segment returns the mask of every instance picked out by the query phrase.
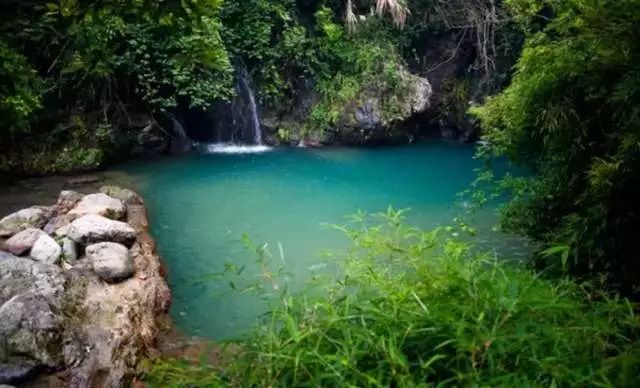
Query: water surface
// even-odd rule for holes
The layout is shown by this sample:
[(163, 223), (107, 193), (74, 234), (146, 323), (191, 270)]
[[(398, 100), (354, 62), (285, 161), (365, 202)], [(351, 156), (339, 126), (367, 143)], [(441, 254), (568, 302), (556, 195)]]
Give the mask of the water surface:
[[(249, 263), (243, 275), (248, 279), (258, 279), (263, 275), (254, 263), (255, 258), (241, 241), (245, 233), (256, 243), (268, 243), (271, 251), (292, 276), (292, 285), (322, 265), (321, 251), (346, 247), (347, 240), (337, 232), (321, 225), (345, 223), (344, 217), (357, 211), (376, 212), (385, 210), (390, 205), (396, 208), (410, 208), (409, 222), (427, 228), (450, 222), (461, 211), (456, 205), (456, 194), (465, 189), (474, 178), (479, 162), (473, 159), (473, 146), (454, 143), (434, 142), (408, 146), (376, 148), (278, 149), (263, 153), (241, 154), (188, 155), (183, 157), (132, 165), (126, 169), (144, 196), (150, 213), (152, 233), (158, 242), (160, 252), (169, 269), (169, 279), (174, 297), (172, 315), (177, 326), (187, 334), (222, 339), (240, 335), (254, 323), (265, 305), (256, 296), (231, 294), (229, 281), (212, 281), (212, 274), (221, 272), (226, 262), (240, 267)], [(489, 246), (505, 238), (492, 234), (488, 225), (481, 241)]]

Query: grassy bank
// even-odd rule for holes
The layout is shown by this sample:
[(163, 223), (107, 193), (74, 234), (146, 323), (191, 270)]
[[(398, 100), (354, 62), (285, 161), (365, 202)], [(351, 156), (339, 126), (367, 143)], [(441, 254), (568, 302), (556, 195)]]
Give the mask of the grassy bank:
[(593, 291), (591, 287), (568, 280), (549, 280), (527, 269), (497, 262), (494, 257), (473, 252), (470, 245), (451, 238), (452, 230), (440, 229), (425, 232), (405, 225), (400, 212), (390, 211), (382, 215), (356, 217), (353, 224), (340, 228), (352, 241), (351, 249), (335, 257), (340, 275), (333, 278), (316, 278), (303, 293), (289, 293), (277, 278), (278, 268), (274, 268), (267, 253), (259, 246), (257, 266), (269, 281), (263, 287), (284, 290), (258, 327), (239, 343), (241, 349), (219, 365), (203, 365), (182, 360), (156, 360), (147, 367), (145, 379), (149, 386), (413, 386), (449, 385), (474, 386), (637, 386), (640, 382), (640, 322), (629, 302)]

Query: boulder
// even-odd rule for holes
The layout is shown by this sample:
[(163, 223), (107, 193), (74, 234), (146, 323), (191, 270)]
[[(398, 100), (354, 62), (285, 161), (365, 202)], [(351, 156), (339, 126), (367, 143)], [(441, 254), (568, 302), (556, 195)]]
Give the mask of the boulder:
[(94, 272), (102, 279), (108, 282), (117, 282), (131, 277), (135, 272), (134, 262), (127, 248), (120, 244), (109, 242), (105, 242), (91, 245), (86, 248), (86, 254), (92, 264)]
[(60, 268), (54, 265), (34, 261), (27, 258), (18, 257), (4, 252), (0, 252), (0, 305), (2, 305), (14, 296), (22, 293), (31, 292), (45, 296), (49, 298), (57, 298), (61, 296), (64, 291), (65, 280), (62, 272)]
[(141, 205), (145, 203), (140, 196), (136, 193), (134, 191), (116, 186), (104, 186), (100, 188), (100, 192), (105, 194), (111, 197), (122, 201), (126, 205)]
[(55, 264), (59, 263), (60, 257), (62, 253), (62, 250), (60, 246), (54, 239), (44, 233), (38, 237), (31, 250), (30, 256), (33, 260), (45, 263), (51, 264)]
[(0, 252), (0, 383), (18, 383), (33, 376), (37, 372), (43, 369), (56, 369), (62, 366), (62, 335), (64, 318), (62, 313), (63, 297), (65, 290), (65, 277), (58, 266), (38, 262), (25, 258), (17, 257), (7, 253)]
[(6, 241), (4, 246), (7, 251), (15, 255), (19, 256), (29, 252), (39, 237), (46, 234), (42, 230), (34, 228), (28, 228), (18, 233)]
[(99, 215), (91, 214), (82, 217), (71, 223), (67, 231), (67, 236), (79, 244), (86, 245), (101, 242), (115, 242), (130, 246), (135, 241), (136, 235), (136, 231), (126, 223), (112, 220)]
[(126, 209), (124, 203), (120, 200), (109, 196), (103, 193), (96, 194), (85, 195), (76, 206), (68, 214), (75, 217), (80, 217), (89, 214), (94, 214), (117, 220), (123, 218), (126, 213)]
[(33, 207), (18, 211), (5, 217), (0, 220), (0, 237), (10, 237), (28, 228), (40, 228), (45, 225), (48, 219), (49, 213), (45, 208)]
[(64, 319), (53, 304), (54, 302), (43, 295), (31, 292), (16, 295), (0, 307), (0, 336), (4, 343), (0, 350), (0, 356), (9, 357), (14, 356), (18, 359), (20, 355), (28, 355), (28, 360), (49, 368), (55, 368), (63, 362), (62, 348), (63, 326)]

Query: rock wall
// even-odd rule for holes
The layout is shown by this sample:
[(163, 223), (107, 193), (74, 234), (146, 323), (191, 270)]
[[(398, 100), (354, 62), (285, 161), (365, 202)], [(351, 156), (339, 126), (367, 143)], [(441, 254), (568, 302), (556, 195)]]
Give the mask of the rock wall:
[(143, 200), (132, 191), (115, 187), (102, 187), (101, 192), (84, 196), (70, 191), (62, 192), (55, 206), (24, 209), (0, 219), (0, 384), (25, 384), (36, 377), (50, 386), (87, 387), (126, 387), (135, 373), (141, 360), (156, 355), (156, 338), (168, 322), (167, 314), (171, 301), (171, 294), (164, 277), (164, 271), (150, 234)]

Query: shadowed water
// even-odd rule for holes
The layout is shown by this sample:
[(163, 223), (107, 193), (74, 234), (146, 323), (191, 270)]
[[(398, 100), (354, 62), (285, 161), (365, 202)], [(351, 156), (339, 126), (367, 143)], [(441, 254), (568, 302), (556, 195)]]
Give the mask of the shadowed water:
[[(152, 232), (158, 242), (160, 251), (169, 269), (169, 279), (174, 295), (172, 315), (178, 327), (187, 334), (222, 339), (240, 335), (256, 322), (257, 315), (264, 311), (265, 304), (255, 295), (231, 293), (229, 281), (216, 281), (214, 274), (222, 271), (225, 263), (233, 263), (239, 268), (246, 264), (245, 279), (258, 280), (264, 276), (241, 240), (245, 233), (256, 243), (267, 243), (276, 260), (290, 273), (293, 285), (324, 265), (319, 255), (323, 250), (344, 248), (348, 241), (337, 232), (321, 225), (327, 223), (344, 224), (344, 216), (360, 210), (368, 212), (384, 211), (390, 204), (396, 208), (410, 208), (409, 222), (427, 228), (448, 223), (461, 211), (455, 205), (457, 193), (467, 188), (480, 164), (473, 159), (474, 148), (466, 145), (435, 142), (399, 147), (356, 149), (276, 149), (266, 153), (193, 155), (130, 166), (127, 170), (144, 196), (150, 213)], [(509, 239), (490, 230), (491, 216), (484, 215), (484, 229), (477, 241), (485, 247), (503, 246), (508, 255)]]

